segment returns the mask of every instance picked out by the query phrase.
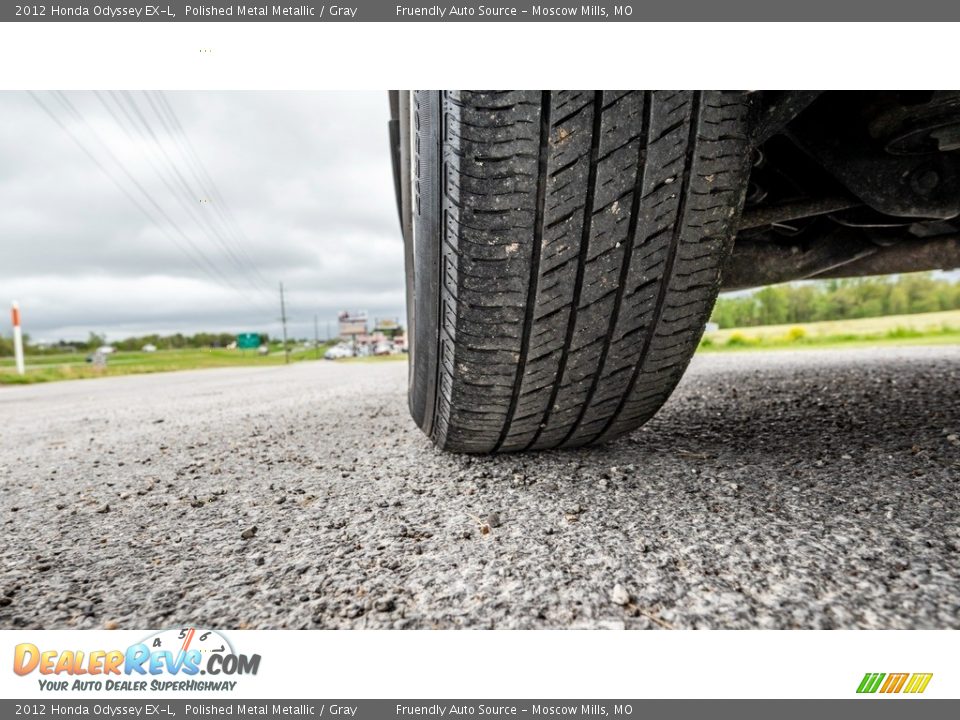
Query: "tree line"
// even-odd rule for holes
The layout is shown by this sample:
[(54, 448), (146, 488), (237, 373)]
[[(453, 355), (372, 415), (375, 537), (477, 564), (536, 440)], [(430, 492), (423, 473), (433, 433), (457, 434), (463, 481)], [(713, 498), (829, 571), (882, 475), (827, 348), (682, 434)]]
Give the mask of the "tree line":
[[(40, 345), (31, 342), (28, 334), (24, 334), (25, 352), (36, 355), (72, 352), (91, 352), (105, 345), (109, 345), (120, 351), (141, 351), (145, 345), (151, 345), (159, 350), (184, 349), (223, 348), (236, 341), (236, 335), (232, 333), (220, 333), (202, 332), (191, 335), (179, 333), (168, 335), (151, 334), (108, 342), (105, 335), (90, 332), (86, 340), (71, 341), (61, 340), (55, 343), (47, 343)], [(14, 354), (12, 337), (0, 335), (0, 356), (10, 356)], [(260, 333), (261, 341), (266, 343), (270, 341), (268, 333)]]
[(913, 273), (896, 276), (830, 280), (807, 283), (794, 283), (766, 287), (749, 294), (721, 297), (716, 305), (711, 319), (723, 328), (798, 323), (920, 313), (960, 309), (960, 283), (928, 273)]
[[(770, 286), (751, 293), (718, 298), (711, 320), (723, 328), (798, 323), (920, 313), (960, 309), (960, 282), (936, 276), (932, 273), (913, 273), (895, 276), (833, 280)], [(70, 352), (91, 352), (107, 343), (121, 351), (139, 351), (146, 345), (152, 345), (159, 349), (195, 349), (225, 347), (236, 340), (236, 334), (203, 332), (190, 335), (179, 333), (168, 335), (153, 334), (134, 337), (108, 343), (104, 335), (91, 332), (85, 341), (67, 341), (37, 346), (24, 335), (28, 353), (39, 354)], [(0, 356), (11, 356), (13, 352), (12, 338), (0, 335)], [(270, 342), (269, 334), (261, 333), (262, 342)]]

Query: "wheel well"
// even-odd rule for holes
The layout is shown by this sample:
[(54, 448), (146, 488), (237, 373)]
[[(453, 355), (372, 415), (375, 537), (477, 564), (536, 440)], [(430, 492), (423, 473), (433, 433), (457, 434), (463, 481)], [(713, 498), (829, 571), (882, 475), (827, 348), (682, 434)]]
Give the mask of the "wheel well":
[(954, 91), (756, 92), (751, 175), (734, 251), (724, 279), (725, 290), (807, 278), (851, 276), (954, 267), (960, 264), (960, 92)]

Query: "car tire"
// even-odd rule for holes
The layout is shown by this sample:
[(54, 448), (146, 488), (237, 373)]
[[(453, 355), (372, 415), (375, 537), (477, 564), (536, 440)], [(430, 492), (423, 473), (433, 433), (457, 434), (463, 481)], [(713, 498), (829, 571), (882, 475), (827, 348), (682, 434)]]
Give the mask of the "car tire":
[(630, 432), (652, 417), (673, 391), (696, 348), (718, 293), (721, 267), (730, 250), (747, 182), (749, 95), (728, 92), (412, 91), (402, 94), (400, 115), (401, 211), (406, 239), (411, 414), (438, 447), (456, 452), (483, 453), (582, 446), (609, 440)]

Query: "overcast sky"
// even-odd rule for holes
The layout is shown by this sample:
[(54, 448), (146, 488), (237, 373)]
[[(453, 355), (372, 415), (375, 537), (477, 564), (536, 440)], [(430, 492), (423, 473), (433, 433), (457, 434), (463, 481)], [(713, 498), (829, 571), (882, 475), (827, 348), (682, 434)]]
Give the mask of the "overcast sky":
[[(387, 93), (165, 92), (172, 116), (156, 93), (36, 93), (0, 92), (0, 303), (21, 302), (24, 328), (34, 339), (85, 338), (89, 331), (104, 332), (112, 339), (152, 332), (264, 331), (279, 335), (277, 282), (284, 281), (293, 336), (313, 336), (313, 314), (319, 314), (322, 337), (340, 309), (366, 309), (371, 316), (403, 318), (403, 252), (394, 199), (387, 130)], [(10, 334), (8, 318), (0, 332)]]

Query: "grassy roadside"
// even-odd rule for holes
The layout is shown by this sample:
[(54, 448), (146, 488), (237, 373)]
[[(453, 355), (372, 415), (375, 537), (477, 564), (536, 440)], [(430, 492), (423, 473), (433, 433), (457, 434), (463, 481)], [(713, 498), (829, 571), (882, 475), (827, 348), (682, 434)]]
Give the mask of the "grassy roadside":
[[(134, 352), (118, 352), (110, 356), (106, 368), (96, 368), (90, 363), (85, 362), (86, 353), (47, 355), (28, 355), (26, 359), (27, 373), (23, 376), (17, 375), (14, 368), (14, 360), (8, 357), (0, 358), (0, 384), (28, 384), (52, 381), (198, 369), (243, 366), (262, 366), (279, 365), (285, 363), (283, 353), (277, 349), (266, 356), (260, 356), (254, 351), (243, 351), (220, 349), (186, 349), (182, 350), (160, 350), (152, 353)], [(316, 359), (316, 353), (311, 349), (297, 348), (291, 352), (291, 362), (311, 361)], [(321, 359), (325, 347), (320, 348)]]
[(697, 351), (703, 352), (728, 352), (732, 351), (848, 347), (960, 344), (960, 310), (941, 312), (798, 324), (726, 329), (705, 333)]
[[(877, 346), (960, 344), (960, 310), (942, 312), (789, 325), (780, 325), (718, 330), (704, 334), (698, 352), (719, 352), (845, 348)], [(210, 368), (281, 365), (285, 361), (282, 352), (275, 350), (265, 357), (254, 352), (220, 349), (188, 349), (184, 350), (161, 350), (153, 353), (121, 352), (111, 355), (106, 368), (98, 369), (85, 362), (86, 353), (27, 356), (27, 375), (20, 376), (15, 373), (13, 358), (0, 357), (0, 385), (27, 384), (65, 380)], [(407, 355), (348, 358), (335, 362), (374, 363), (404, 361)], [(316, 360), (316, 352), (300, 347), (291, 352), (292, 363)], [(321, 359), (325, 347), (320, 348)]]

